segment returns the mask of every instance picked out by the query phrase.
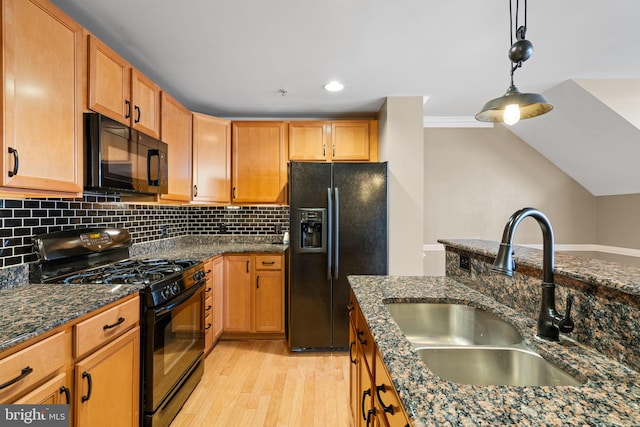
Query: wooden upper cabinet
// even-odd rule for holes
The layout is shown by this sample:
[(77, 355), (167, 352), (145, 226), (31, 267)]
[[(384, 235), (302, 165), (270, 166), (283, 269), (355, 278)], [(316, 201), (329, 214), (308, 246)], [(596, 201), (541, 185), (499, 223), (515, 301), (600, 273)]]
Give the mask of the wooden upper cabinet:
[(193, 201), (202, 202), (227, 203), (231, 202), (231, 121), (198, 113), (193, 113)]
[(131, 73), (131, 68), (128, 62), (122, 58), (105, 44), (94, 36), (90, 35), (88, 51), (88, 77), (89, 99), (88, 108), (92, 110), (107, 116), (129, 126), (132, 111), (131, 100), (131, 87), (130, 83)]
[(233, 122), (232, 151), (232, 203), (285, 203), (286, 199), (287, 167), (287, 123), (275, 121), (265, 122)]
[(331, 123), (331, 136), (332, 142), (331, 159), (334, 161), (377, 161), (378, 156), (377, 129), (377, 121), (337, 121)]
[(158, 138), (160, 134), (160, 95), (161, 91), (160, 87), (151, 80), (132, 67), (131, 72), (131, 96), (133, 108), (131, 113), (132, 127), (148, 135)]
[(323, 161), (327, 160), (327, 147), (330, 151), (329, 133), (330, 129), (327, 123), (319, 121), (302, 122), (289, 122), (289, 159), (295, 161)]
[(158, 138), (160, 134), (160, 87), (137, 70), (110, 48), (94, 36), (90, 34), (88, 48), (88, 108), (141, 131), (153, 137)]
[(163, 90), (161, 97), (161, 126), (160, 139), (168, 145), (168, 174), (169, 178), (168, 193), (160, 195), (161, 199), (181, 201), (190, 201), (192, 184), (192, 113)]
[(297, 121), (289, 123), (289, 160), (296, 161), (378, 161), (378, 123), (374, 120), (350, 120), (348, 121)]
[(3, 160), (1, 186), (22, 189), (41, 190), (67, 194), (82, 192), (82, 118), (81, 101), (82, 75), (82, 27), (49, 2), (44, 0), (4, 0), (2, 4), (3, 93), (4, 99), (2, 114)]

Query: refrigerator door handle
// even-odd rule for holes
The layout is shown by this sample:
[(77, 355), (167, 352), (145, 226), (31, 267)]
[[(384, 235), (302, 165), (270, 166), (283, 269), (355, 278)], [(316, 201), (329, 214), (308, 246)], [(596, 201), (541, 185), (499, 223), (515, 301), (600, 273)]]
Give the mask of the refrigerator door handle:
[(334, 243), (335, 249), (334, 274), (333, 275), (334, 279), (338, 279), (339, 275), (339, 215), (340, 211), (339, 196), (339, 190), (336, 186), (334, 189), (335, 197), (335, 239)]
[(332, 231), (333, 221), (333, 201), (331, 188), (327, 188), (328, 205), (327, 226), (328, 224), (327, 237), (327, 280), (332, 280), (332, 245), (333, 235)]

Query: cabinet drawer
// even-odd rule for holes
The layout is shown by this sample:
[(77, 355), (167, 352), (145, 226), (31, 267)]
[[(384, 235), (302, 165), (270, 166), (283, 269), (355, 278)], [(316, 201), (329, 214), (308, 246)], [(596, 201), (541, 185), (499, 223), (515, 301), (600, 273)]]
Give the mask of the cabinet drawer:
[(74, 326), (74, 353), (75, 357), (79, 357), (89, 351), (106, 343), (131, 327), (138, 324), (140, 315), (140, 307), (139, 296), (120, 304)]
[(361, 312), (358, 307), (357, 311), (358, 317), (356, 323), (357, 324), (356, 337), (359, 343), (365, 357), (366, 363), (370, 373), (373, 373), (374, 366), (373, 365), (374, 361), (375, 345), (371, 334), (366, 322), (363, 317)]
[(16, 396), (31, 389), (40, 382), (63, 367), (68, 356), (68, 350), (69, 343), (65, 331), (59, 333), (32, 345), (12, 355), (0, 360), (0, 402), (5, 403), (10, 401)]
[(256, 270), (278, 270), (282, 269), (282, 255), (255, 255), (256, 262), (255, 266)]

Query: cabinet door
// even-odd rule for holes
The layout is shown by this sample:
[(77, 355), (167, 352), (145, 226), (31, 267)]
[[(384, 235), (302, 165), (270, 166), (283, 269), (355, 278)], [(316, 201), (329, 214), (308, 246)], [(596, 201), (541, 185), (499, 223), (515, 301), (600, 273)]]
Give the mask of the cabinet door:
[(2, 44), (3, 50), (3, 140), (2, 185), (16, 188), (78, 193), (82, 191), (81, 173), (82, 121), (81, 101), (82, 75), (82, 27), (49, 2), (41, 0), (14, 0), (3, 2), (2, 24), (3, 30)]
[(223, 257), (219, 256), (212, 261), (213, 298), (213, 326), (214, 344), (217, 339), (222, 333), (223, 329), (224, 297), (223, 291), (224, 287), (224, 266)]
[(404, 427), (408, 425), (408, 420), (403, 410), (397, 394), (384, 365), (378, 353), (376, 353), (375, 359), (375, 384), (376, 382), (375, 404), (377, 408), (376, 412), (380, 415), (380, 418), (385, 418), (385, 424), (391, 427)]
[(224, 332), (252, 332), (252, 321), (253, 303), (252, 299), (251, 260), (251, 256), (247, 255), (232, 255), (224, 257), (224, 306), (223, 310), (224, 316)]
[(352, 417), (353, 425), (355, 426), (359, 425), (360, 407), (360, 398), (358, 381), (359, 369), (359, 364), (360, 362), (358, 352), (358, 347), (356, 339), (356, 329), (355, 322), (351, 319), (349, 323), (349, 379), (350, 401), (350, 406), (352, 413)]
[(256, 272), (255, 283), (255, 332), (269, 332), (284, 333), (284, 284), (282, 271), (272, 271), (260, 270)]
[(109, 117), (126, 125), (130, 125), (130, 121), (132, 110), (130, 88), (131, 67), (129, 63), (112, 50), (105, 44), (94, 36), (90, 35), (88, 53), (88, 83), (89, 97), (88, 108)]
[(231, 199), (231, 144), (230, 121), (193, 112), (193, 200), (200, 202), (230, 203)]
[(168, 174), (169, 178), (168, 189), (168, 194), (163, 194), (159, 197), (169, 200), (186, 201), (191, 201), (192, 175), (192, 123), (191, 112), (163, 90), (161, 97), (161, 124), (160, 139), (168, 145)]
[[(377, 139), (377, 130), (373, 134), (371, 131), (371, 121), (340, 121), (331, 123), (331, 128), (332, 150), (331, 157), (333, 161), (374, 161), (371, 157), (371, 138)], [(376, 143), (376, 159), (377, 157), (377, 142)]]
[(232, 201), (236, 203), (284, 203), (286, 199), (287, 165), (286, 126), (284, 122), (233, 122), (232, 151), (233, 165), (232, 180)]
[(327, 158), (328, 139), (327, 124), (321, 121), (301, 122), (289, 122), (289, 160), (296, 161), (325, 161)]
[(70, 390), (67, 385), (67, 378), (65, 373), (61, 373), (52, 379), (21, 398), (13, 402), (13, 404), (70, 404)]
[(139, 426), (139, 369), (140, 361), (139, 338), (139, 328), (136, 327), (76, 364), (75, 369), (75, 393), (74, 397), (77, 425), (97, 427), (104, 426)]
[(372, 376), (367, 368), (365, 361), (364, 353), (358, 349), (358, 360), (357, 364), (358, 370), (358, 378), (357, 382), (358, 386), (358, 404), (356, 409), (357, 415), (357, 422), (356, 427), (368, 427), (375, 425), (376, 413), (374, 405), (374, 383), (372, 379)]
[(131, 125), (133, 128), (153, 137), (158, 138), (160, 134), (160, 87), (151, 80), (134, 68), (131, 68), (131, 96), (133, 108), (131, 113), (132, 117)]

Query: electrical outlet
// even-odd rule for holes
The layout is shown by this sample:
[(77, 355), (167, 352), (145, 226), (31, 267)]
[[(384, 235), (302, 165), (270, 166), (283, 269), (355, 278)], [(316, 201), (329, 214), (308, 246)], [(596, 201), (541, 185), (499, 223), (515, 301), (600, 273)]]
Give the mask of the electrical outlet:
[(219, 234), (226, 234), (227, 232), (227, 224), (223, 223), (222, 222), (219, 226)]
[(166, 225), (162, 225), (161, 228), (161, 238), (163, 238), (167, 237), (167, 227)]
[(459, 267), (464, 270), (470, 271), (471, 270), (470, 263), (470, 259), (468, 255), (460, 254), (459, 257)]
[(282, 232), (282, 225), (280, 224), (275, 224), (274, 228), (275, 234), (281, 234)]

